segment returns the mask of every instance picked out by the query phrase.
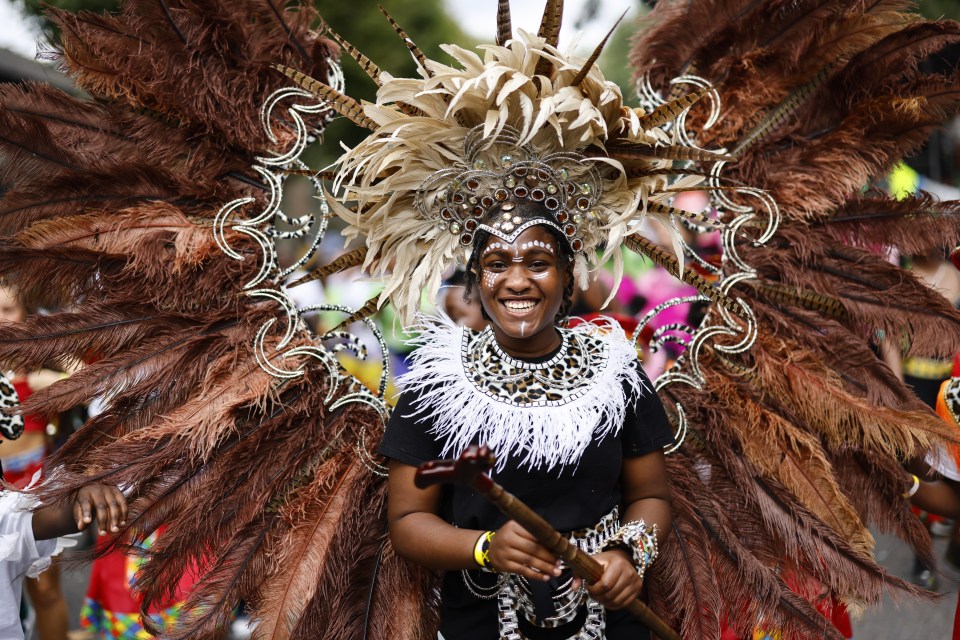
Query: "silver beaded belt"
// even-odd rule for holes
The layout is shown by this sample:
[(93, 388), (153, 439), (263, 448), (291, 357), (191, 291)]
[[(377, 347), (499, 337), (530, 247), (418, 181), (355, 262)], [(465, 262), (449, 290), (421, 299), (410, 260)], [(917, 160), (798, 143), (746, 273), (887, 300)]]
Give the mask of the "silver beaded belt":
[[(536, 614), (529, 583), (525, 577), (514, 574), (501, 574), (496, 584), (488, 588), (481, 588), (471, 577), (469, 571), (462, 571), (467, 590), (478, 599), (491, 599), (497, 596), (500, 637), (504, 640), (528, 640), (519, 629), (518, 612), (522, 613), (525, 621), (534, 626), (542, 628), (555, 628), (573, 621), (584, 604), (587, 610), (586, 619), (580, 630), (569, 640), (603, 640), (605, 628), (605, 610), (603, 606), (589, 597), (583, 586), (576, 590), (572, 589), (573, 575), (550, 595), (555, 614), (539, 620)], [(612, 511), (603, 517), (596, 525), (566, 534), (571, 543), (584, 552), (591, 555), (600, 551), (608, 538), (617, 532), (620, 526), (618, 510), (615, 506)]]

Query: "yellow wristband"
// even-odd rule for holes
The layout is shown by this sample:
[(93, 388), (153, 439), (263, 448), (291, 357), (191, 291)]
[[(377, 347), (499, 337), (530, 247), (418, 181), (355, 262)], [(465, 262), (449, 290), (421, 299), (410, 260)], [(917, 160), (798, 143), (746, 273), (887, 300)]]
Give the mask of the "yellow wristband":
[(474, 559), (481, 568), (488, 568), (490, 565), (489, 550), (489, 544), (495, 534), (495, 531), (485, 531), (478, 539), (474, 548)]
[(913, 482), (912, 486), (908, 491), (903, 494), (902, 493), (903, 497), (908, 499), (912, 497), (916, 494), (919, 489), (920, 485), (920, 481), (917, 475), (911, 474)]

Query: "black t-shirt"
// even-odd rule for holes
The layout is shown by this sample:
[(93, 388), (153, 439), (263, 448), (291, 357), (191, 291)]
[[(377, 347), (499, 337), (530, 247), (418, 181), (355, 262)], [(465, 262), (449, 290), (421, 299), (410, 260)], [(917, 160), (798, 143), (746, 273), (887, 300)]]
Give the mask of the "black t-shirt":
[[(571, 531), (595, 525), (621, 501), (619, 480), (623, 457), (639, 457), (673, 443), (673, 434), (662, 405), (648, 378), (641, 370), (645, 391), (628, 406), (623, 425), (619, 431), (589, 445), (576, 465), (548, 470), (518, 466), (509, 455), (504, 470), (491, 474), (495, 480), (561, 531)], [(386, 429), (379, 451), (384, 456), (412, 466), (440, 458), (443, 445), (432, 433), (429, 412), (419, 412), (418, 394), (408, 391), (401, 394)], [(450, 571), (445, 574), (442, 590), (441, 631), (446, 640), (493, 640), (499, 638), (496, 599), (480, 600), (468, 591), (459, 571)], [(468, 487), (447, 484), (443, 490), (439, 516), (458, 527), (482, 530), (495, 530), (505, 523), (506, 517), (487, 500)], [(607, 638), (644, 638), (645, 628), (624, 612), (609, 612), (607, 623)], [(495, 579), (492, 574), (476, 571), (470, 573), (480, 586), (492, 585)]]

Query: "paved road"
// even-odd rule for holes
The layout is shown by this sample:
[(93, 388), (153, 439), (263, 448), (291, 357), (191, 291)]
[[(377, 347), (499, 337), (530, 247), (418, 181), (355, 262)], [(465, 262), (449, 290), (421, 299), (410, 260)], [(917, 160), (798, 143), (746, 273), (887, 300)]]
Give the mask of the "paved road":
[[(941, 562), (938, 591), (944, 594), (938, 602), (919, 602), (912, 599), (903, 599), (898, 603), (887, 597), (881, 606), (870, 610), (859, 619), (854, 621), (854, 639), (859, 640), (950, 640), (960, 578), (960, 572), (945, 562)], [(909, 579), (913, 560), (911, 552), (896, 539), (887, 536), (877, 535), (877, 558), (896, 575)], [(71, 628), (77, 629), (79, 611), (85, 591), (89, 568), (84, 566), (76, 570), (64, 573), (62, 580), (71, 613)], [(947, 541), (937, 537), (935, 544), (939, 558), (943, 557)]]
[[(896, 602), (887, 596), (881, 606), (870, 610), (854, 623), (854, 638), (858, 640), (948, 640), (952, 637), (953, 621), (957, 603), (960, 572), (942, 559), (946, 546), (946, 539), (935, 538), (935, 547), (940, 560), (937, 591), (943, 594), (938, 602), (918, 601), (911, 598)], [(896, 539), (888, 536), (877, 536), (877, 559), (895, 575), (909, 579), (913, 563), (913, 556), (909, 549)]]

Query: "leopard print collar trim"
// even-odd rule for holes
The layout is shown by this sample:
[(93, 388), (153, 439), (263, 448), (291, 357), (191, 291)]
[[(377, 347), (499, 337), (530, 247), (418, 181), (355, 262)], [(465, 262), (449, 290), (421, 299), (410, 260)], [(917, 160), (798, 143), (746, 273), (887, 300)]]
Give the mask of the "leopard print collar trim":
[(461, 360), (465, 375), (478, 391), (495, 400), (517, 408), (537, 406), (562, 406), (590, 392), (597, 374), (606, 367), (609, 357), (608, 345), (601, 339), (570, 330), (560, 329), (562, 340), (558, 353), (546, 362), (535, 363), (512, 358), (500, 348), (490, 328), (478, 334), (468, 330), (463, 330), (461, 346)]
[(653, 393), (642, 382), (635, 349), (617, 323), (604, 319), (600, 324), (586, 324), (562, 331), (564, 348), (546, 363), (537, 364), (501, 357), (491, 332), (477, 333), (457, 326), (446, 316), (420, 318), (410, 370), (397, 380), (402, 391), (414, 394), (412, 417), (423, 423), (442, 445), (443, 457), (457, 457), (469, 444), (487, 444), (497, 455), (497, 469), (503, 469), (509, 456), (511, 466), (535, 468), (574, 467), (590, 443), (620, 432), (628, 405), (643, 393)]

